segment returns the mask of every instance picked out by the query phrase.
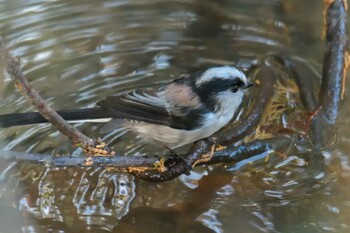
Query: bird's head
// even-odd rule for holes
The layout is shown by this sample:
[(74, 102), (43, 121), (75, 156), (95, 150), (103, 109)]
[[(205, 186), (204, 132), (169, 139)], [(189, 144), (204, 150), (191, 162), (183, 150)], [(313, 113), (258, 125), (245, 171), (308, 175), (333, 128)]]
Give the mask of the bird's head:
[(210, 68), (206, 70), (196, 77), (195, 84), (200, 96), (201, 96), (202, 101), (212, 108), (215, 111), (229, 111), (225, 108), (230, 108), (235, 111), (241, 103), (244, 95), (244, 90), (254, 85), (249, 81), (244, 73), (238, 69), (232, 66), (223, 66), (221, 67), (216, 67)]

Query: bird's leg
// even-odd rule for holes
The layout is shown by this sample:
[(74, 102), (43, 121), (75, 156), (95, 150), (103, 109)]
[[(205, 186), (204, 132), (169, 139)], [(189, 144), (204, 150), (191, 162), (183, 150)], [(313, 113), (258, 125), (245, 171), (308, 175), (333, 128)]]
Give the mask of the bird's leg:
[(177, 158), (182, 161), (185, 165), (186, 169), (185, 174), (188, 175), (189, 175), (191, 170), (192, 170), (192, 165), (181, 155), (176, 152), (167, 145), (164, 144), (163, 146), (171, 152), (171, 155)]

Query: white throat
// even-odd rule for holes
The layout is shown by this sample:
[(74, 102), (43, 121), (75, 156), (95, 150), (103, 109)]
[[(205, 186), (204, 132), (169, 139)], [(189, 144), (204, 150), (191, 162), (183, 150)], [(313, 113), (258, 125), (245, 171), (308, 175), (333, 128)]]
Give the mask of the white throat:
[(217, 101), (218, 105), (215, 111), (218, 116), (218, 117), (229, 118), (226, 123), (226, 124), (230, 121), (241, 104), (243, 100), (244, 92), (241, 90), (237, 91), (239, 92), (233, 93), (230, 91), (228, 91), (221, 93), (217, 96)]

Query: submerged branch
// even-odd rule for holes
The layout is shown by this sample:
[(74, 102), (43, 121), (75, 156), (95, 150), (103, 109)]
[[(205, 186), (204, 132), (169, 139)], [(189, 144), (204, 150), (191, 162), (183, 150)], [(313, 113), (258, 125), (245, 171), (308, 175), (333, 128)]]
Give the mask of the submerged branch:
[(313, 94), (316, 88), (309, 75), (305, 66), (294, 60), (281, 56), (280, 58), (284, 64), (290, 71), (295, 79), (299, 89), (301, 98), (305, 107), (310, 113), (310, 127), (309, 132), (311, 140), (314, 145), (318, 149), (331, 145), (334, 141), (335, 133), (333, 126), (337, 119), (340, 102), (345, 90), (345, 82), (346, 70), (349, 65), (349, 55), (347, 49), (349, 40), (346, 31), (347, 6), (345, 1), (341, 0), (335, 0), (331, 1), (325, 1), (325, 29), (326, 43), (324, 55), (322, 75), (321, 85), (318, 98)]
[(346, 6), (343, 0), (335, 0), (326, 6), (325, 20), (326, 24), (326, 45), (323, 64), (322, 80), (321, 89), (319, 95), (319, 100), (322, 107), (322, 115), (329, 124), (334, 124), (338, 114), (339, 103), (341, 98), (342, 91), (345, 87), (343, 83), (346, 74), (347, 52), (348, 37), (346, 33), (346, 17), (347, 19)]
[(319, 95), (319, 106), (310, 126), (310, 134), (312, 141), (317, 148), (321, 148), (331, 144), (334, 142), (335, 134), (333, 127), (337, 119), (339, 106), (343, 91), (345, 90), (345, 78), (348, 60), (348, 54), (347, 49), (348, 41), (348, 37), (346, 33), (346, 6), (342, 0), (334, 0), (328, 5), (326, 5), (325, 15), (326, 29), (326, 46), (324, 55), (321, 87)]

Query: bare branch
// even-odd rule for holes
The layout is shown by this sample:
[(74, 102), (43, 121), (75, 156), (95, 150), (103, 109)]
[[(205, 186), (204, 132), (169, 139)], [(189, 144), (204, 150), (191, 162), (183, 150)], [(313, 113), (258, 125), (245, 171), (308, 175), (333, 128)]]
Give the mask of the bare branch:
[(326, 20), (326, 45), (324, 57), (321, 88), (319, 96), (320, 104), (322, 107), (322, 114), (329, 123), (330, 124), (334, 124), (338, 114), (339, 103), (341, 98), (342, 88), (346, 88), (342, 84), (345, 77), (345, 66), (347, 58), (347, 51), (348, 37), (346, 31), (346, 21), (347, 15), (345, 2), (342, 0), (334, 0), (326, 6)]
[[(0, 150), (0, 159), (4, 159), (14, 161), (23, 161), (42, 164), (47, 166), (60, 167), (64, 166), (85, 167), (113, 167), (132, 174), (142, 179), (150, 181), (165, 181), (170, 180), (189, 171), (185, 163), (171, 159), (164, 162), (167, 163), (166, 171), (160, 171), (153, 166), (161, 160), (156, 157), (126, 156), (111, 156), (75, 157), (67, 155), (61, 156), (55, 156), (48, 154), (34, 154), (19, 152)], [(188, 158), (187, 162), (191, 163), (191, 166), (197, 166), (209, 164), (236, 163), (250, 158), (267, 151), (284, 151), (290, 146), (292, 142), (291, 138), (282, 136), (274, 138), (261, 140), (257, 140), (247, 144), (238, 146), (231, 146), (222, 150), (213, 151), (206, 153), (202, 149), (213, 143), (207, 140), (203, 140), (196, 145)], [(209, 145), (203, 145), (207, 143)]]
[[(66, 122), (59, 114), (49, 106), (36, 90), (32, 87), (24, 74), (23, 74), (20, 63), (20, 59), (12, 57), (5, 45), (0, 37), (0, 49), (2, 61), (5, 65), (7, 71), (15, 82), (17, 88), (21, 93), (39, 112), (42, 116), (46, 119), (61, 132), (69, 137), (74, 143), (83, 146), (84, 151), (91, 152), (89, 149), (94, 148), (97, 143), (93, 140), (82, 133), (71, 125)], [(100, 147), (99, 150), (103, 150), (107, 148)]]

